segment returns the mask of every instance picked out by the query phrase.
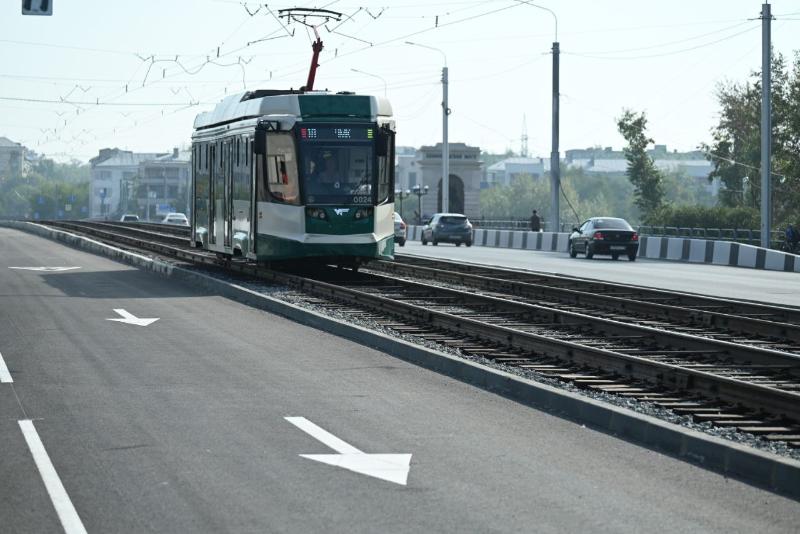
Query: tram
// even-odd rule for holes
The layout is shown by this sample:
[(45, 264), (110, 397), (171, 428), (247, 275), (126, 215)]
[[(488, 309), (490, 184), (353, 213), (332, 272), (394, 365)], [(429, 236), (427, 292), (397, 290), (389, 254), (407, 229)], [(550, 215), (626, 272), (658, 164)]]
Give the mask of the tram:
[(224, 98), (212, 111), (199, 114), (195, 119), (192, 140), (193, 173), (191, 231), (193, 245), (226, 256), (239, 256), (260, 262), (304, 260), (355, 267), (373, 259), (392, 259), (394, 251), (394, 166), (395, 130), (391, 107), (387, 99), (344, 92), (278, 90), (256, 90)]

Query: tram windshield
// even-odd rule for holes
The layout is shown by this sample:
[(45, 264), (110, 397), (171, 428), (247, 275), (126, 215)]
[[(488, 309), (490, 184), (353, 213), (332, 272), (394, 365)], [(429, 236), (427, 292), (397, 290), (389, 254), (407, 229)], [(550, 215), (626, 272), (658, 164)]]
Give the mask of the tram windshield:
[(357, 143), (338, 144), (328, 143), (312, 145), (308, 143), (301, 148), (301, 172), (306, 200), (310, 204), (336, 204), (371, 205), (373, 201), (374, 174), (373, 169), (373, 146), (369, 143)]

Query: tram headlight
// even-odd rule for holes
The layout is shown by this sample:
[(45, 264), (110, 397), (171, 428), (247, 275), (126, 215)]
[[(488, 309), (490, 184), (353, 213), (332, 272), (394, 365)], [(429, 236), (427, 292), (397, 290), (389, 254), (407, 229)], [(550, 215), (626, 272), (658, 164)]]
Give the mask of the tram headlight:
[(309, 217), (322, 220), (328, 219), (325, 210), (321, 208), (307, 208), (306, 212)]
[(372, 208), (359, 208), (355, 213), (355, 219), (358, 220), (369, 217), (372, 213)]

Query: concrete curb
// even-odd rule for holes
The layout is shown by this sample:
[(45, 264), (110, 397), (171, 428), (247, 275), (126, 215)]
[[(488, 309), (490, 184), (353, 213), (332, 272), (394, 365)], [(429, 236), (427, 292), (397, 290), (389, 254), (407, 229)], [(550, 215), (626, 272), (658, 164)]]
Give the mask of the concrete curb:
[[(699, 239), (650, 236), (641, 236), (638, 257), (657, 260), (720, 265), (789, 272), (800, 272), (800, 256), (779, 251), (726, 241), (716, 241)], [(569, 233), (538, 232), (484, 229), (475, 229), (473, 236), (473, 245), (528, 250), (560, 252), (568, 252)], [(408, 240), (420, 241), (422, 226), (412, 225), (408, 227)]]
[(280, 315), (295, 321), (376, 349), (408, 362), (498, 394), (510, 399), (673, 456), (715, 472), (775, 491), (800, 500), (800, 462), (746, 447), (622, 408), (606, 404), (557, 388), (520, 377), (337, 320), (264, 295), (238, 285), (122, 250), (93, 240), (37, 224), (12, 222), (0, 224), (63, 242), (75, 247), (165, 275), (262, 310)]

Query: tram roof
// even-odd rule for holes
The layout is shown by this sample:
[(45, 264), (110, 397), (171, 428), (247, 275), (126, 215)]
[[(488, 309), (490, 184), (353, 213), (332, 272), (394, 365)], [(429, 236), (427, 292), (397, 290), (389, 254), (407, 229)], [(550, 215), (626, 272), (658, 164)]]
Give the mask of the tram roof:
[(197, 115), (194, 122), (194, 129), (201, 129), (251, 118), (274, 115), (291, 116), (306, 120), (322, 119), (358, 119), (374, 121), (380, 116), (389, 117), (393, 114), (388, 99), (367, 95), (357, 95), (349, 92), (335, 93), (324, 91), (303, 92), (290, 90), (257, 90), (232, 95), (223, 99), (212, 111), (203, 112)]

